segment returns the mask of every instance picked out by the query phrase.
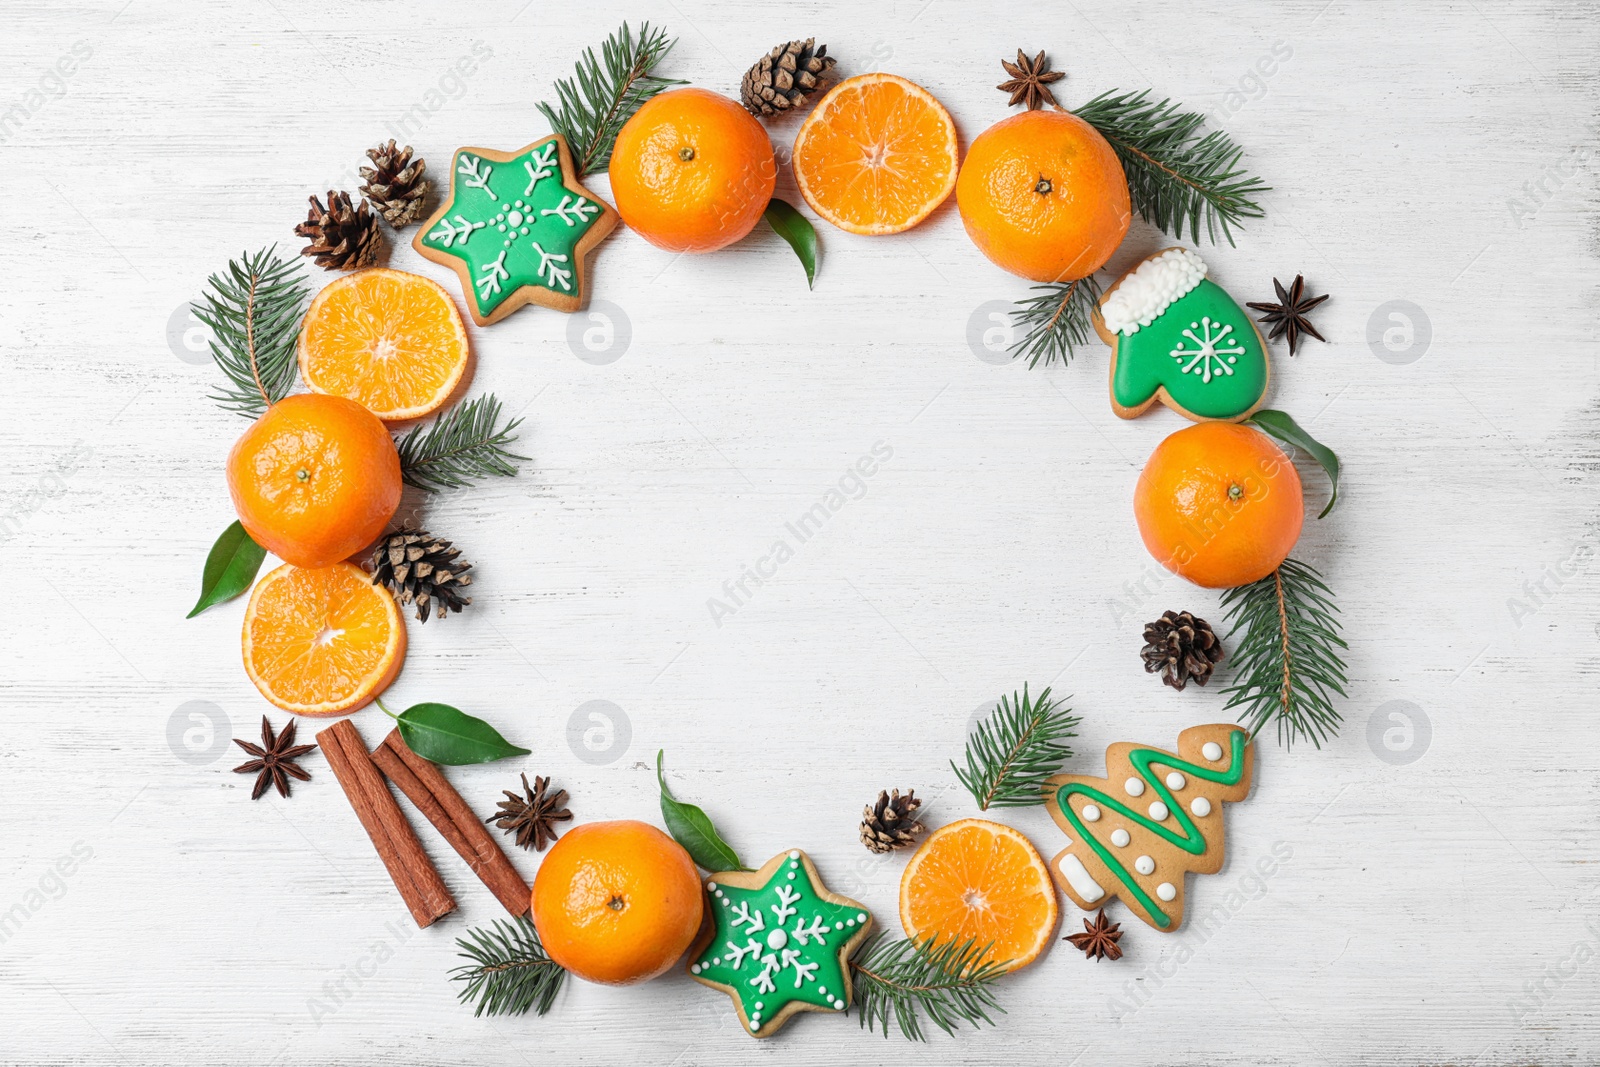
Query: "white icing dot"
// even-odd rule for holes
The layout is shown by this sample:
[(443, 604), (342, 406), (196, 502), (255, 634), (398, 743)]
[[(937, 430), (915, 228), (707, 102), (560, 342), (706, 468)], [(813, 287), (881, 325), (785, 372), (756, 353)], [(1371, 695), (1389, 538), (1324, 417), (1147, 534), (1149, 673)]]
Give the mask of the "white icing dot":
[(750, 1029), (753, 1031), (759, 1029), (761, 1024), (759, 1018), (755, 1018), (753, 1017), (750, 1022)]
[(507, 231), (506, 225), (502, 224), (497, 227), (498, 231), (503, 233)]
[(857, 924), (855, 919), (846, 919), (846, 926), (853, 927)]
[(712, 959), (712, 966), (720, 966), (722, 963), (722, 959), (720, 957)]
[(1150, 875), (1155, 869), (1155, 861), (1149, 855), (1142, 855), (1136, 858), (1134, 865), (1137, 872), (1143, 875)]
[(731, 901), (720, 893), (718, 895), (720, 901), (724, 907), (731, 907)]
[(1202, 747), (1202, 756), (1209, 761), (1215, 762), (1220, 760), (1223, 754), (1223, 750), (1219, 744), (1215, 742), (1206, 742)]
[(1204, 797), (1197, 797), (1191, 802), (1190, 809), (1193, 814), (1198, 817), (1203, 817), (1208, 816), (1211, 812), (1212, 808), (1208, 799)]
[(700, 963), (696, 963), (691, 966), (691, 973), (695, 974), (699, 974), (702, 968)]
[(511, 227), (518, 227), (522, 225), (523, 221), (523, 215), (521, 211), (513, 210), (508, 213), (507, 220)]
[(1098, 821), (1101, 816), (1101, 812), (1098, 806), (1092, 804), (1088, 804), (1083, 807), (1081, 811), (1081, 815), (1084, 820), (1088, 822), (1093, 822)]
[(767, 936), (766, 941), (769, 947), (773, 949), (781, 949), (787, 944), (788, 938), (787, 932), (780, 928), (772, 930)]
[(1165, 781), (1169, 789), (1174, 790), (1182, 790), (1186, 784), (1186, 780), (1181, 773), (1174, 771), (1167, 775)]
[(1155, 801), (1150, 804), (1148, 811), (1151, 818), (1158, 822), (1166, 820), (1169, 814), (1168, 808), (1162, 801)]
[(1174, 899), (1176, 895), (1176, 887), (1171, 883), (1163, 882), (1156, 888), (1156, 893), (1159, 898), (1164, 901), (1170, 901)]
[(789, 854), (791, 859), (798, 859), (800, 854), (798, 850), (792, 850)]
[(708, 889), (713, 892), (716, 892), (718, 888), (717, 884), (713, 881), (708, 881), (707, 886)]
[(823, 986), (819, 986), (818, 992), (823, 995), (832, 997), (828, 993), (827, 987)]
[(836, 921), (834, 925), (835, 930), (843, 930), (843, 922)]
[(1125, 792), (1130, 796), (1136, 797), (1142, 795), (1145, 791), (1145, 784), (1142, 779), (1135, 777), (1129, 777), (1124, 784)]
[(796, 876), (795, 872), (791, 870), (792, 871), (787, 872), (787, 876), (788, 880), (794, 880)]
[(764, 1010), (764, 1003), (760, 1001), (756, 1001), (754, 1006), (757, 1012)]
[(865, 922), (868, 917), (865, 912), (857, 912), (857, 920), (861, 922)]
[(1112, 844), (1118, 847), (1124, 847), (1128, 845), (1130, 841), (1130, 836), (1126, 829), (1118, 828), (1111, 833), (1110, 838)]
[(528, 227), (525, 226), (520, 229), (520, 234), (525, 236), (529, 234), (530, 231)]

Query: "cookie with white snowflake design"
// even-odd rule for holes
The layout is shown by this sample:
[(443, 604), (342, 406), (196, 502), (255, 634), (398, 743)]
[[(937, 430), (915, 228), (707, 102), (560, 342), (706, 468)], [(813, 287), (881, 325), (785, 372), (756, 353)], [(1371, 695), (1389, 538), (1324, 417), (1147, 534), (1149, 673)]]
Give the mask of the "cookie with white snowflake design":
[(461, 147), (452, 158), (450, 196), (412, 239), (413, 247), (426, 258), (456, 271), (475, 323), (493, 324), (528, 302), (567, 312), (579, 310), (588, 302), (588, 259), (594, 247), (616, 227), (616, 211), (579, 183), (564, 137), (552, 135), (511, 153)]
[(1143, 414), (1158, 401), (1194, 421), (1242, 421), (1262, 405), (1271, 376), (1266, 344), (1254, 322), (1223, 288), (1208, 278), (1206, 263), (1188, 248), (1169, 248), (1148, 256), (1103, 293), (1093, 321), (1097, 333), (1111, 348), (1110, 403), (1117, 416), (1130, 419)]
[(720, 872), (707, 879), (707, 919), (689, 955), (688, 972), (698, 981), (728, 993), (748, 1034), (764, 1038), (778, 1031), (795, 1014), (802, 1011), (845, 1012), (852, 1000), (849, 958), (869, 933), (874, 920), (860, 903), (827, 890), (807, 855), (796, 849), (777, 855), (755, 872)]

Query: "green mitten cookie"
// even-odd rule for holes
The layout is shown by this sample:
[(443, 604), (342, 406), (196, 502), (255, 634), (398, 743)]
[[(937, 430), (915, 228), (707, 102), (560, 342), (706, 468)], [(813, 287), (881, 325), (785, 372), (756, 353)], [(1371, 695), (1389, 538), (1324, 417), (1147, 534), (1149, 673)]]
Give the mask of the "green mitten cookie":
[(1110, 387), (1112, 409), (1122, 418), (1134, 418), (1146, 412), (1157, 400), (1194, 421), (1237, 421), (1249, 416), (1263, 402), (1270, 376), (1266, 345), (1254, 323), (1226, 291), (1206, 277), (1207, 266), (1193, 251), (1173, 247), (1146, 258), (1105, 292), (1101, 300), (1095, 329), (1112, 348)]

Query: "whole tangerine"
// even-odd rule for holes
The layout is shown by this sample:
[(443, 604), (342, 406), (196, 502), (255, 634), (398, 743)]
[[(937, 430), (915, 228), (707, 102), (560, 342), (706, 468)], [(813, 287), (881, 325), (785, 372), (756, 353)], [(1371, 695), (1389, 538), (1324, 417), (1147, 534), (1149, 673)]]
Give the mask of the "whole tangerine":
[(1130, 197), (1123, 167), (1107, 140), (1089, 123), (1067, 112), (1027, 110), (994, 124), (974, 139), (957, 177), (956, 194), (959, 211), (969, 237), (989, 259), (1007, 271), (1039, 282), (1064, 282), (1083, 278), (1101, 267), (1121, 244), (1131, 223)]
[(531, 891), (532, 917), (545, 950), (561, 967), (591, 982), (620, 985), (647, 981), (669, 970), (690, 946), (701, 924), (705, 896), (695, 864), (683, 847), (662, 831), (641, 821), (620, 820), (581, 825), (563, 834), (542, 860)]
[(324, 567), (345, 559), (381, 535), (399, 505), (402, 490), (399, 458), (394, 442), (380, 420), (362, 405), (340, 396), (301, 393), (273, 404), (236, 442), (227, 459), (227, 480), (238, 518), (248, 534), (264, 548), (297, 567)]
[(1265, 433), (1246, 425), (1208, 421), (1177, 431), (1160, 443), (1142, 470), (1135, 490), (1134, 511), (1141, 535), (1150, 554), (1167, 569), (1205, 588), (1230, 588), (1251, 583), (1271, 574), (1287, 557), (1300, 536), (1305, 513), (1300, 477), (1292, 462)]
[(775, 188), (776, 162), (766, 129), (737, 102), (704, 89), (686, 88), (661, 93), (639, 108), (618, 133), (610, 159), (609, 174), (616, 207), (624, 222), (653, 244), (669, 251), (701, 253), (720, 249), (744, 237), (761, 218)]

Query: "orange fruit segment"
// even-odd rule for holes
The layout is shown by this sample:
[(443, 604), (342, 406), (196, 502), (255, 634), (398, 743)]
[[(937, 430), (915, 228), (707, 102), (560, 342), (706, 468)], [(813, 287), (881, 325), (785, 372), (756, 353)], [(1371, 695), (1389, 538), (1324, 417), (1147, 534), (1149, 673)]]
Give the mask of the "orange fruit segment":
[(667, 971), (689, 947), (702, 923), (705, 894), (696, 866), (684, 848), (661, 830), (637, 820), (586, 823), (564, 833), (544, 856), (531, 889), (531, 915), (549, 957), (573, 974), (595, 983), (619, 985), (647, 981)]
[(802, 196), (823, 219), (848, 232), (869, 235), (896, 234), (918, 224), (947, 198), (956, 185), (959, 163), (956, 129), (949, 113), (927, 90), (899, 76), (877, 73), (856, 76), (840, 82), (823, 97), (800, 127), (793, 148), (793, 170)]
[(391, 683), (402, 665), (407, 642), (403, 620), (390, 592), (372, 584), (366, 572), (347, 562), (326, 567), (300, 568), (285, 563), (256, 584), (246, 610), (242, 638), (243, 663), (250, 678), (267, 701), (290, 713), (313, 716), (342, 714), (365, 706)]
[(1044, 861), (1031, 843), (1019, 832), (989, 820), (965, 819), (945, 826), (928, 836), (906, 866), (901, 882), (900, 915), (905, 934), (913, 940), (943, 943), (953, 940), (990, 946), (982, 962), (1002, 963), (1005, 971), (1015, 970), (1035, 961), (1050, 943), (1060, 914), (1056, 891)]
[(384, 268), (371, 268), (337, 278), (316, 294), (307, 310), (298, 344), (299, 370), (308, 387), (314, 392), (341, 396), (357, 402), (385, 421), (397, 421), (421, 417), (443, 406), (459, 383), (468, 364), (469, 350), (467, 335), (458, 310), (444, 288), (422, 275)]

